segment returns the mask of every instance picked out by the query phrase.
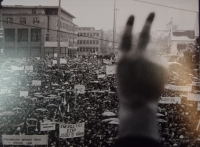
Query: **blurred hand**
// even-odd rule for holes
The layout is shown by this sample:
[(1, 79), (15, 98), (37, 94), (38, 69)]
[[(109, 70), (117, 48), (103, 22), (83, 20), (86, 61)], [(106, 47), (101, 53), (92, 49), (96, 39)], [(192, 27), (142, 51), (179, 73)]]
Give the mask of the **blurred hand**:
[(119, 123), (120, 121), (119, 130), (119, 138), (131, 136), (141, 136), (151, 138), (157, 140), (159, 139), (156, 117), (157, 107), (157, 103), (164, 89), (164, 85), (166, 80), (167, 70), (163, 67), (146, 56), (145, 51), (149, 41), (150, 37), (150, 30), (154, 17), (155, 13), (150, 13), (146, 21), (136, 46), (132, 46), (132, 29), (134, 21), (134, 16), (130, 16), (127, 22), (121, 42), (121, 46), (120, 46), (122, 54), (121, 58), (118, 63), (117, 68), (117, 79), (119, 103)]
[(132, 29), (134, 21), (134, 16), (130, 16), (127, 22), (125, 30), (122, 38), (120, 47), (122, 52), (122, 56), (118, 63), (117, 70), (117, 75), (118, 89), (120, 101), (125, 101), (132, 104), (144, 104), (150, 101), (157, 101), (159, 97), (162, 93), (164, 88), (164, 84), (166, 80), (166, 74), (167, 72), (164, 67), (152, 61), (145, 56), (145, 50), (148, 44), (150, 37), (150, 30), (154, 17), (154, 13), (150, 13), (146, 21), (142, 31), (139, 37), (139, 40), (136, 46), (132, 46)]

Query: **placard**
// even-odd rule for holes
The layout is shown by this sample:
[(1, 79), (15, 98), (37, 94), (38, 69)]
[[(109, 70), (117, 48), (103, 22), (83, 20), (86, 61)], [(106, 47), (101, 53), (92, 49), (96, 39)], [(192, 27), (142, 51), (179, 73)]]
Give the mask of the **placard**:
[(191, 85), (185, 86), (180, 86), (168, 84), (166, 84), (165, 87), (166, 89), (170, 89), (176, 91), (191, 91), (192, 90), (192, 86)]
[(76, 124), (60, 124), (59, 127), (59, 137), (62, 138), (68, 138), (83, 137), (84, 135), (84, 128), (85, 124), (83, 123), (78, 123)]
[(181, 104), (181, 98), (179, 97), (161, 97), (158, 103), (163, 104)]
[(77, 90), (78, 95), (80, 92), (80, 94), (84, 94), (85, 92), (85, 86), (83, 85), (75, 85), (74, 88), (76, 92)]
[(98, 75), (98, 78), (104, 78), (105, 76), (105, 74), (100, 74), (102, 75)]
[(11, 70), (14, 71), (20, 70), (24, 70), (24, 66), (18, 67), (20, 66), (11, 66)]
[(45, 123), (46, 122), (40, 124), (40, 130), (43, 131), (48, 131), (55, 130), (55, 123), (51, 122), (47, 122)]
[(28, 95), (28, 91), (20, 91), (20, 96), (22, 96), (27, 97)]
[(116, 65), (107, 65), (106, 68), (106, 74), (109, 75), (116, 74)]
[(200, 102), (198, 102), (197, 109), (199, 112), (200, 110)]
[(48, 145), (48, 136), (46, 135), (2, 135), (2, 139), (3, 145), (19, 145), (17, 146), (26, 145)]
[(62, 59), (61, 57), (60, 62), (60, 64), (67, 64), (67, 60), (66, 59)]
[(32, 85), (37, 86), (41, 86), (41, 80), (32, 80)]
[(0, 89), (0, 94), (7, 94), (11, 93), (11, 89)]
[(187, 99), (192, 101), (196, 101), (200, 102), (200, 94), (188, 93), (188, 95)]
[(28, 71), (33, 71), (33, 66), (25, 66), (25, 70)]

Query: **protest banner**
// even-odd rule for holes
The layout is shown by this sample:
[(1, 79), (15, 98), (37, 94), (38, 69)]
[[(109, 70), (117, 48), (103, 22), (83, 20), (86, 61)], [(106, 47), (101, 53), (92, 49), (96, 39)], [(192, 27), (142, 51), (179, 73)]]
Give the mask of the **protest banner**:
[(75, 85), (74, 88), (76, 92), (77, 90), (78, 95), (80, 92), (80, 94), (84, 94), (85, 92), (85, 86), (83, 85)]
[(98, 75), (98, 78), (104, 78), (105, 76), (105, 74), (100, 74), (102, 75)]
[(17, 66), (11, 66), (11, 70), (14, 71), (20, 70), (24, 70), (24, 66), (19, 66), (21, 67)]
[(83, 123), (78, 123), (76, 124), (60, 124), (59, 127), (59, 137), (62, 138), (68, 138), (83, 137), (84, 135), (84, 128), (85, 124)]
[(200, 102), (198, 102), (197, 109), (199, 112), (200, 110)]
[(28, 95), (28, 91), (20, 91), (20, 96), (22, 96), (27, 97)]
[(48, 136), (46, 135), (2, 135), (2, 139), (3, 145), (19, 145), (17, 146), (26, 145), (48, 145)]
[(196, 101), (200, 102), (200, 94), (188, 93), (188, 95), (187, 100)]
[(62, 59), (61, 57), (60, 62), (60, 64), (67, 64), (67, 60), (66, 59)]
[(166, 84), (165, 87), (166, 89), (170, 89), (176, 91), (191, 91), (192, 90), (192, 86), (190, 85), (184, 86), (180, 86), (168, 84)]
[(41, 86), (41, 80), (32, 80), (32, 85), (37, 86)]
[(0, 94), (7, 94), (11, 93), (11, 89), (0, 89)]
[(163, 104), (181, 104), (181, 98), (179, 97), (161, 97), (158, 103)]
[(112, 74), (111, 75), (116, 73), (116, 65), (107, 65), (106, 68), (106, 74), (108, 75)]
[(25, 66), (25, 71), (33, 71), (33, 66)]
[(40, 130), (43, 131), (48, 131), (55, 130), (55, 123), (51, 122), (47, 122), (45, 123), (46, 122), (40, 124)]
[(104, 59), (103, 58), (103, 63), (106, 64), (111, 64), (110, 60)]

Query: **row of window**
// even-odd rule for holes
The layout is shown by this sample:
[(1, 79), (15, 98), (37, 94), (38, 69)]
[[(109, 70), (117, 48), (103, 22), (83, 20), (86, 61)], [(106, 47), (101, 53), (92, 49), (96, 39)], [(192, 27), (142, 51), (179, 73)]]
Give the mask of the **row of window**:
[(92, 36), (90, 37), (100, 36), (100, 34), (98, 33), (78, 33), (78, 36)]
[[(33, 20), (33, 24), (39, 24), (39, 18), (38, 17), (34, 17)], [(26, 18), (22, 17), (21, 19), (20, 17), (20, 24), (26, 24)], [(7, 23), (13, 23), (13, 18), (12, 17), (8, 17), (7, 19)]]
[[(60, 27), (68, 30), (73, 31), (73, 28), (75, 31), (75, 27), (74, 29), (73, 26), (63, 22), (61, 22)], [(59, 21), (57, 21), (57, 26), (58, 28)]]
[(99, 40), (78, 40), (78, 44), (99, 44)]
[(94, 48), (83, 47), (81, 47), (76, 50), (79, 52), (91, 52), (95, 53), (96, 50), (98, 53), (98, 48), (92, 47)]
[[(28, 42), (28, 29), (19, 29), (17, 30), (18, 32), (17, 31), (18, 36), (17, 36), (18, 38), (18, 42)], [(15, 29), (5, 29), (5, 42), (15, 42)], [(41, 41), (41, 30), (39, 29), (31, 29), (31, 42), (37, 42)]]

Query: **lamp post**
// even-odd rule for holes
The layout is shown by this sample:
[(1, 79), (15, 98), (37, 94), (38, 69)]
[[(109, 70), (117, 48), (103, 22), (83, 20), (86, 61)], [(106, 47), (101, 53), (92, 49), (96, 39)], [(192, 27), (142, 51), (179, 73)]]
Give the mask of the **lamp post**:
[(57, 35), (58, 33), (58, 38), (57, 51), (57, 66), (60, 67), (60, 32), (61, 20), (60, 22), (61, 18), (61, 0), (59, 0), (59, 4), (58, 13), (58, 30)]

